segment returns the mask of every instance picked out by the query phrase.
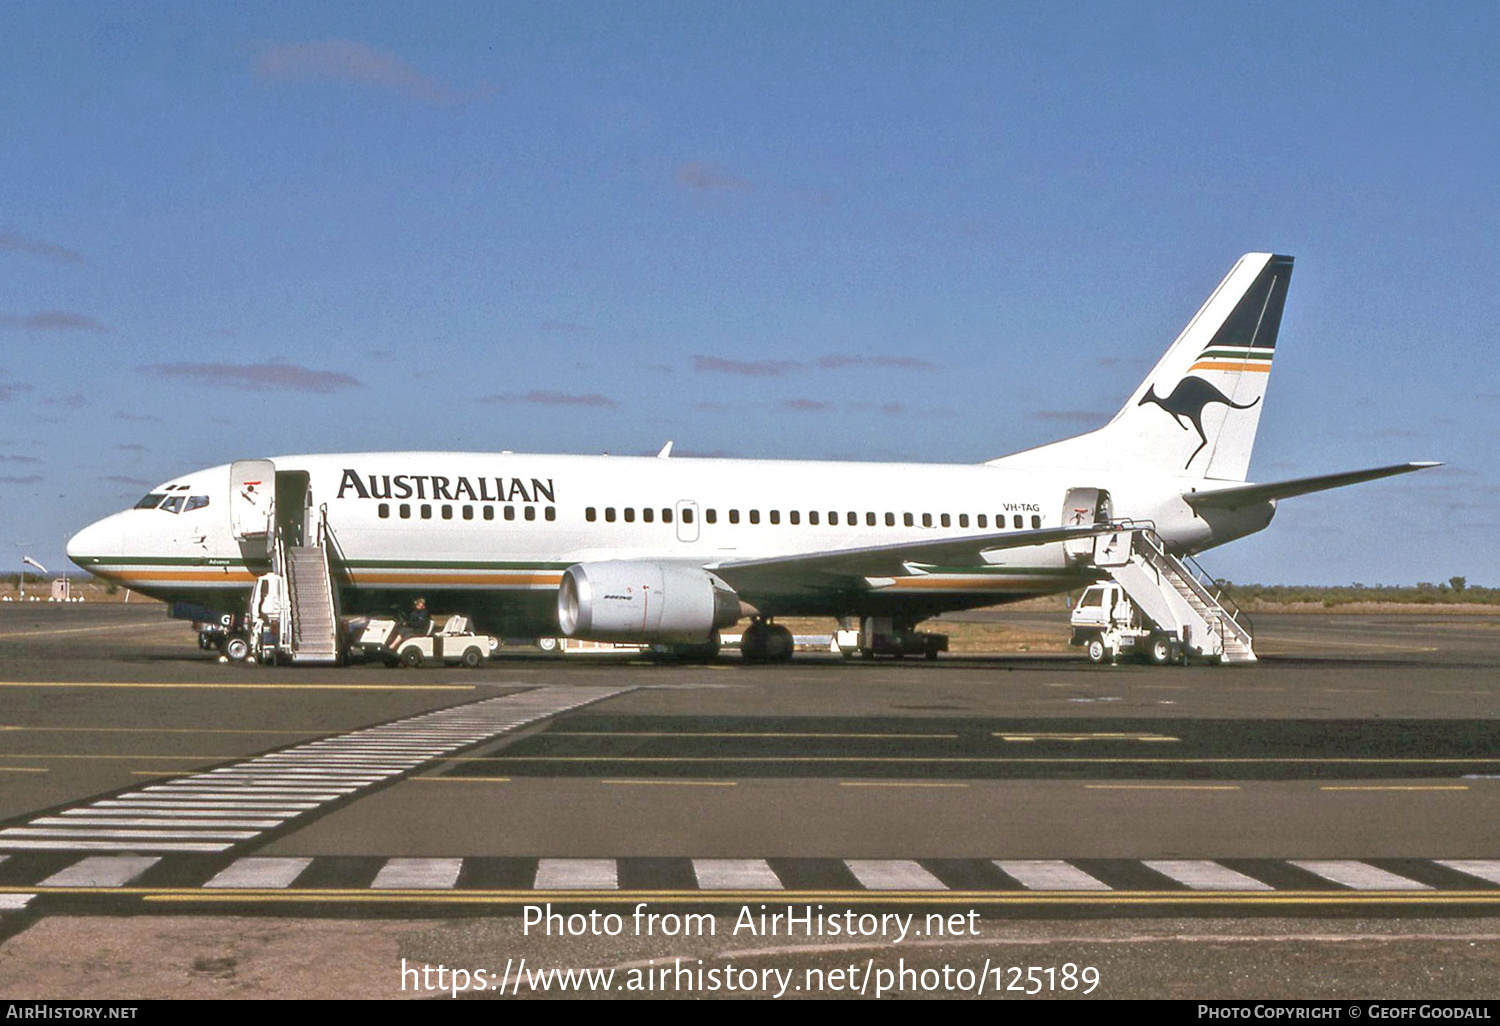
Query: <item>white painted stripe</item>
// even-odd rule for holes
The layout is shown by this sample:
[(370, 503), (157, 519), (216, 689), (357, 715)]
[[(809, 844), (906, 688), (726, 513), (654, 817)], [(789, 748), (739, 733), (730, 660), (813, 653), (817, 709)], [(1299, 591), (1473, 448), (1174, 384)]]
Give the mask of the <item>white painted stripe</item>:
[(785, 887), (766, 861), (761, 859), (694, 859), (692, 864), (699, 888), (705, 890), (781, 890)]
[(187, 799), (211, 799), (221, 801), (232, 801), (238, 798), (266, 800), (280, 798), (291, 800), (306, 800), (317, 799), (321, 801), (331, 801), (342, 796), (334, 793), (324, 793), (314, 794), (273, 791), (238, 794), (224, 791), (209, 791), (193, 789), (174, 790), (160, 791), (149, 797), (164, 797), (177, 796)]
[(44, 839), (0, 839), (0, 848), (12, 851), (119, 851), (122, 847), (134, 851), (187, 852), (220, 852), (230, 847), (230, 843), (149, 841), (137, 841), (124, 845), (117, 841), (63, 840)]
[(76, 817), (45, 817), (30, 821), (31, 825), (40, 827), (59, 826), (74, 828), (111, 827), (155, 827), (172, 826), (185, 828), (190, 827), (255, 828), (262, 830), (279, 826), (282, 820), (208, 819), (180, 817), (166, 819), (145, 817), (80, 818)]
[(163, 809), (189, 809), (279, 811), (291, 814), (317, 808), (317, 803), (257, 801), (166, 801), (141, 797), (131, 800), (101, 800), (86, 808), (108, 808), (126, 810)]
[(260, 831), (237, 831), (225, 830), (203, 831), (127, 829), (90, 829), (86, 825), (77, 827), (19, 827), (0, 830), (0, 839), (7, 840), (11, 838), (58, 838), (142, 840), (245, 840), (257, 837)]
[(1432, 890), (1430, 886), (1369, 865), (1355, 860), (1290, 860), (1290, 864), (1311, 872), (1323, 878), (1357, 890)]
[[(159, 823), (177, 820), (188, 823), (223, 823), (249, 816), (257, 817), (275, 825), (284, 822), (297, 814), (292, 811), (281, 813), (244, 808), (221, 811), (206, 811), (201, 808), (64, 808), (62, 822), (81, 823), (97, 823), (114, 816), (131, 816), (149, 822)], [(33, 822), (43, 822), (39, 818)]]
[(1435, 860), (1438, 864), (1468, 875), (1494, 883), (1500, 884), (1500, 860)]
[(1082, 891), (1106, 891), (1112, 888), (1081, 870), (1061, 860), (995, 860), (994, 864), (1008, 875), (1014, 878), (1029, 890)]
[(83, 859), (45, 879), (38, 887), (111, 887), (124, 886), (161, 860), (156, 857), (126, 856), (96, 856)]
[(539, 861), (534, 887), (539, 890), (595, 889), (603, 890), (618, 889), (617, 862), (613, 859), (582, 859), (544, 858)]
[(462, 858), (392, 858), (387, 861), (371, 884), (372, 889), (450, 889), (455, 886), (462, 867)]
[(844, 861), (861, 885), (870, 890), (916, 890), (931, 891), (949, 889), (939, 879), (913, 860), (851, 860)]
[(1194, 890), (1223, 891), (1242, 891), (1246, 890), (1267, 891), (1273, 890), (1273, 886), (1209, 860), (1143, 860), (1144, 865)]
[(300, 857), (244, 857), (235, 861), (202, 886), (213, 888), (283, 888), (290, 886), (312, 862), (312, 858)]
[(18, 911), (24, 909), (36, 895), (33, 894), (9, 893), (0, 895), (0, 912), (7, 911)]

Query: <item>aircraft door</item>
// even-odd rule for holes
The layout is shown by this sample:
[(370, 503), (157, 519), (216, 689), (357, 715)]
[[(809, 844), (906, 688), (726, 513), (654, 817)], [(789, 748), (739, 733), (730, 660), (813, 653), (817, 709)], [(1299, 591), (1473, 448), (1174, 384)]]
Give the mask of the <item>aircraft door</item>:
[[(1107, 491), (1096, 488), (1072, 488), (1067, 491), (1063, 506), (1062, 525), (1066, 527), (1083, 526), (1110, 520), (1112, 516), (1111, 500)], [(1093, 538), (1083, 538), (1064, 542), (1064, 552), (1068, 563), (1076, 563), (1092, 554), (1094, 547)]]
[(699, 512), (697, 503), (690, 500), (679, 500), (676, 504), (676, 510), (677, 538), (683, 542), (694, 542), (698, 540), (699, 534), (699, 527), (698, 520)]
[(272, 526), (275, 509), (275, 485), (276, 473), (274, 463), (269, 460), (243, 460), (232, 463), (229, 502), (232, 533), (237, 541), (268, 539)]
[(311, 501), (310, 490), (310, 475), (305, 471), (282, 471), (275, 474), (276, 510), (275, 518), (277, 529), (288, 546), (297, 547), (307, 544), (305, 533), (308, 507)]

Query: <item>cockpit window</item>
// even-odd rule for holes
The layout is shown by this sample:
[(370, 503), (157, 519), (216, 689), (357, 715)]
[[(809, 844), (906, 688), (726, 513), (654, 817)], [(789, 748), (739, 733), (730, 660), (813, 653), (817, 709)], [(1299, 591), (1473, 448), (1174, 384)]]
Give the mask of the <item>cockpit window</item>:
[(209, 497), (204, 495), (195, 495), (189, 497), (185, 506), (182, 512), (189, 512), (209, 506)]
[(159, 508), (164, 511), (171, 513), (179, 513), (187, 496), (179, 494), (175, 494), (167, 498)]
[(161, 502), (164, 497), (164, 493), (150, 493), (145, 496), (135, 505), (134, 509), (153, 509)]

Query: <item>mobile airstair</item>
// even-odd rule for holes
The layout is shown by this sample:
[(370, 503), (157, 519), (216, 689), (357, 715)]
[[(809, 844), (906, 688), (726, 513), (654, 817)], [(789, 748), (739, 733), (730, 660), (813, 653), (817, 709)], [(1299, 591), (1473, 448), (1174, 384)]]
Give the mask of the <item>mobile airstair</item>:
[[(1113, 624), (1106, 613), (1102, 635), (1106, 645), (1118, 652), (1122, 641), (1135, 641), (1130, 636), (1134, 631), (1159, 646), (1164, 639), (1179, 654), (1231, 664), (1256, 662), (1248, 620), (1214, 579), (1190, 556), (1178, 557), (1168, 552), (1156, 531), (1150, 525), (1126, 521), (1116, 530), (1095, 536), (1091, 562), (1121, 587), (1139, 614), (1132, 625), (1129, 615), (1115, 614)], [(1121, 636), (1112, 638), (1111, 629)]]

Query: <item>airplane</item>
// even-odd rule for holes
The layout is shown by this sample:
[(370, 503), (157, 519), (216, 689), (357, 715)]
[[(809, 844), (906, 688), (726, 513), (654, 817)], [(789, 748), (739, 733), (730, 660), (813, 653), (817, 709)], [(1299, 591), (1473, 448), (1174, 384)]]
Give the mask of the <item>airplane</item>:
[(1421, 461), (1263, 484), (1246, 482), (1293, 265), (1290, 256), (1254, 252), (1240, 258), (1114, 417), (1097, 430), (974, 465), (674, 458), (668, 445), (655, 457), (439, 452), (378, 452), (247, 459), (176, 477), (151, 490), (139, 503), (76, 532), (66, 549), (73, 562), (100, 578), (174, 604), (176, 616), (204, 609), (243, 614), (257, 577), (292, 569), (292, 551), (319, 551), (336, 617), (385, 611), (424, 595), (437, 611), (462, 612), (501, 636), (548, 636), (665, 645), (715, 655), (721, 631), (747, 618), (740, 651), (750, 661), (790, 658), (792, 637), (778, 616), (833, 616), (902, 638), (935, 614), (1078, 590), (1105, 576), (1093, 556), (1096, 539), (1127, 524), (1149, 526), (1167, 554), (1189, 556), (1266, 528), (1282, 499), (1440, 465)]

